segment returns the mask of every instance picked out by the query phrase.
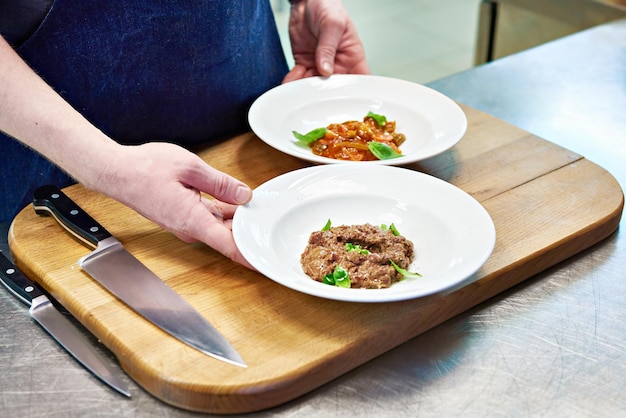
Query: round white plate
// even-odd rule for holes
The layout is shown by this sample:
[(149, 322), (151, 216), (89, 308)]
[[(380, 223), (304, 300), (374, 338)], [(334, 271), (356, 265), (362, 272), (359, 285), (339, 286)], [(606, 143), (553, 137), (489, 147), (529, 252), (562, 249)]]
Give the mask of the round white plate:
[[(491, 253), (495, 244), (495, 230), (493, 222), (484, 208), (468, 194), (447, 182), (422, 173), (399, 167), (354, 165), (320, 165), (293, 171), (272, 179), (255, 189), (252, 201), (238, 208), (233, 219), (233, 232), (235, 241), (242, 254), (260, 273), (289, 288), (312, 295), (330, 299), (358, 302), (389, 302), (421, 297), (459, 286), (482, 266)], [(414, 243), (417, 258), (408, 270), (422, 273), (422, 278), (406, 278), (386, 289), (345, 289), (316, 282), (304, 273), (300, 263), (300, 256), (307, 244), (311, 233), (322, 228), (329, 218), (334, 226), (370, 223), (376, 225), (394, 223), (399, 232)]]
[[(377, 76), (359, 75), (334, 75), (327, 78), (315, 77), (302, 79), (275, 87), (262, 95), (251, 106), (248, 117), (251, 128), (258, 137), (271, 146), (287, 154), (317, 163), (338, 164), (356, 164), (403, 165), (432, 157), (449, 149), (462, 139), (467, 127), (467, 120), (464, 113), (455, 102), (442, 94), (425, 86), (403, 80)], [(405, 134), (407, 139), (401, 146), (403, 156), (395, 159), (362, 162), (344, 161), (314, 155), (310, 148), (298, 145), (291, 131), (305, 134), (316, 128), (325, 127), (332, 123), (340, 123), (350, 120), (361, 120), (369, 111), (386, 116), (388, 120), (396, 121), (396, 131)]]

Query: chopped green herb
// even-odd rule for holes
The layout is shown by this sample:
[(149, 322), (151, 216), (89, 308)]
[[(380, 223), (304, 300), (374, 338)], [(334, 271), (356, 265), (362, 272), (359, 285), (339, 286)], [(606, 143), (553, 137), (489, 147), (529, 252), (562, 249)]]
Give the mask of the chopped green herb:
[(325, 225), (321, 230), (322, 231), (326, 231), (330, 230), (331, 226), (331, 221), (332, 220), (328, 219), (326, 224)]
[(386, 230), (391, 230), (392, 233), (396, 236), (401, 236), (400, 232), (398, 230), (394, 224), (392, 222), (392, 224), (388, 226), (386, 224), (382, 224), (381, 227), (381, 229)]
[(374, 112), (369, 111), (367, 115), (367, 116), (372, 118), (376, 121), (379, 126), (383, 127), (385, 126), (387, 121), (386, 116), (373, 113)]
[(323, 279), (323, 283), (325, 284), (337, 286), (337, 287), (350, 288), (351, 283), (347, 271), (338, 265), (334, 269), (333, 273), (327, 274)]
[(398, 266), (393, 260), (390, 260), (390, 262), (393, 266), (395, 270), (399, 273), (403, 275), (403, 277), (422, 277), (422, 275), (418, 273), (414, 272), (411, 272)]
[(317, 128), (305, 134), (302, 134), (292, 130), (293, 135), (297, 139), (299, 144), (306, 146), (309, 146), (313, 142), (325, 136), (326, 129), (327, 128), (323, 127), (321, 128)]
[(370, 254), (370, 250), (364, 249), (359, 245), (355, 245), (349, 242), (345, 243), (345, 247), (348, 252), (352, 252), (354, 251), (365, 255)]
[(397, 158), (403, 156), (388, 145), (380, 142), (375, 141), (371, 141), (368, 143), (368, 147), (372, 154), (380, 160), (385, 160)]

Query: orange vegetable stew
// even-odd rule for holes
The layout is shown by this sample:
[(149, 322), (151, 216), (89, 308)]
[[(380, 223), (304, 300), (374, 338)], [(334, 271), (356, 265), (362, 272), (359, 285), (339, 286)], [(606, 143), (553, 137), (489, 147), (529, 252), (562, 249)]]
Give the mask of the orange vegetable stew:
[(364, 117), (363, 121), (348, 121), (341, 123), (330, 124), (322, 137), (309, 143), (313, 154), (334, 159), (354, 161), (371, 161), (381, 159), (372, 153), (371, 148), (368, 144), (372, 142), (387, 145), (397, 153), (402, 154), (399, 147), (406, 139), (404, 134), (395, 132), (396, 128), (396, 122), (384, 120), (382, 125), (373, 117), (369, 115)]

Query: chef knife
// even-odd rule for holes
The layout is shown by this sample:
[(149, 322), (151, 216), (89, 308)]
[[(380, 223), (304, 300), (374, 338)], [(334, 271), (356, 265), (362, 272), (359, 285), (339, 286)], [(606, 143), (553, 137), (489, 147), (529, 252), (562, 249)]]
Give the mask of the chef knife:
[(242, 367), (247, 367), (246, 363), (224, 337), (213, 326), (179, 295), (124, 248), (118, 240), (59, 189), (55, 186), (47, 185), (35, 189), (33, 204), (36, 212), (41, 215), (51, 214), (65, 229), (90, 246), (96, 248), (93, 252), (81, 258), (78, 263), (89, 275), (140, 315), (169, 334), (183, 342), (214, 358)]
[(38, 286), (17, 269), (4, 254), (0, 251), (0, 282), (21, 301), (30, 306), (30, 315), (37, 322), (64, 348), (80, 363), (97, 377), (112, 388), (127, 397), (131, 396), (127, 386), (116, 375), (114, 370), (101, 358), (101, 354), (93, 347), (87, 336), (72, 323), (69, 318), (60, 313), (53, 305), (51, 301)]

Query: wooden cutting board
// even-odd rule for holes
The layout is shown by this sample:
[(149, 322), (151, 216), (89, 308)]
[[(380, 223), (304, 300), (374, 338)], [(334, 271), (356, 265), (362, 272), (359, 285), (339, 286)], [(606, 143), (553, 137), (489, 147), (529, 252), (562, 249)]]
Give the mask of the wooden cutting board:
[[(611, 174), (585, 158), (471, 108), (462, 106), (468, 118), (468, 131), (460, 143), (443, 155), (406, 167), (435, 175), (465, 190), (484, 205), (496, 224), (497, 240), (494, 252), (470, 283), (452, 293), (403, 302), (368, 304), (337, 302), (298, 293), (231, 262), (202, 244), (187, 245), (121, 204), (77, 185), (65, 189), (66, 193), (116, 236), (129, 250), (208, 318), (229, 340), (249, 365), (246, 370), (211, 358), (183, 344), (143, 320), (86, 275), (76, 261), (90, 251), (67, 234), (52, 218), (39, 217), (28, 206), (13, 221), (9, 241), (18, 266), (39, 282), (114, 353), (127, 373), (155, 397), (184, 409), (214, 413), (241, 413), (261, 410), (292, 400), (604, 239), (617, 229), (623, 207), (623, 192)], [(304, 162), (274, 150), (249, 133), (199, 151), (200, 155), (215, 167), (236, 176), (254, 187), (280, 174), (308, 165)]]

